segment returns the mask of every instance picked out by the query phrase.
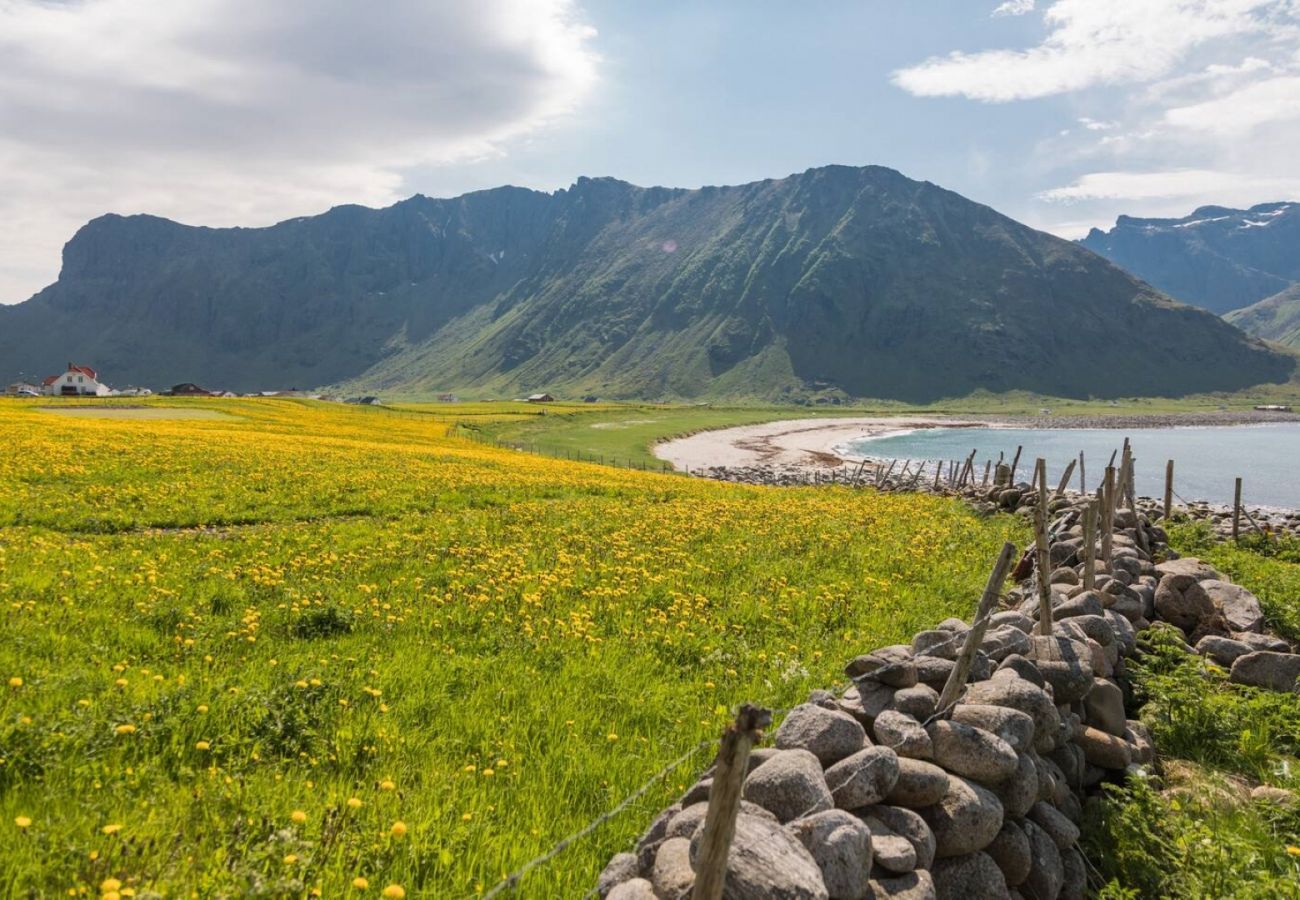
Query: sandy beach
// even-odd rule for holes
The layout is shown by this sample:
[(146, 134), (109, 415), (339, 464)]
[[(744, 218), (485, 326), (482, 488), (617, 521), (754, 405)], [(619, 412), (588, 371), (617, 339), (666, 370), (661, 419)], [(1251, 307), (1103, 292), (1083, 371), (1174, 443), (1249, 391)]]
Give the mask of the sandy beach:
[(903, 417), (863, 417), (838, 419), (818, 418), (788, 420), (707, 431), (663, 442), (653, 447), (654, 454), (680, 470), (722, 466), (735, 467), (764, 465), (777, 468), (830, 467), (861, 460), (844, 454), (841, 449), (845, 444), (861, 438), (882, 436), (910, 429), (940, 427), (988, 427), (994, 423), (969, 419), (907, 416)]
[(944, 427), (1105, 428), (1136, 429), (1199, 425), (1234, 425), (1299, 420), (1299, 415), (1247, 411), (1158, 414), (1129, 414), (1109, 416), (890, 416), (792, 419), (706, 431), (659, 443), (653, 449), (654, 455), (680, 470), (719, 467), (736, 468), (760, 465), (783, 470), (823, 469), (861, 461), (862, 457), (846, 454), (842, 448), (857, 439), (882, 436), (910, 429)]

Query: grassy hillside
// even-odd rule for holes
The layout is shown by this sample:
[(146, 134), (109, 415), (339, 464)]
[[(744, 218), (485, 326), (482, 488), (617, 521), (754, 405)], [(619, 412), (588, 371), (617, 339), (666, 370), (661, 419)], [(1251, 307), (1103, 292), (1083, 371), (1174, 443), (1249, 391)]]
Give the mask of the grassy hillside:
[(1289, 288), (1246, 308), (1233, 311), (1225, 316), (1226, 320), (1252, 335), (1300, 350), (1300, 282)]
[[(150, 410), (220, 410), (221, 418), (78, 417), (0, 401), (0, 875), (0, 895), (49, 896), (111, 890), (209, 896), (344, 896), (359, 877), (371, 895), (394, 883), (410, 896), (469, 897), (608, 809), (666, 764), (716, 735), (729, 705), (748, 700), (788, 706), (812, 687), (837, 683), (846, 656), (899, 639), (949, 614), (969, 614), (1002, 540), (1025, 537), (1011, 519), (978, 520), (956, 503), (920, 497), (747, 488), (550, 460), (448, 437), (453, 411), (431, 406), (399, 412), (292, 401), (151, 402)], [(523, 881), (523, 897), (578, 896), (607, 859), (707, 763), (706, 749), (619, 818)], [(455, 413), (482, 426), (503, 409), (465, 406)]]

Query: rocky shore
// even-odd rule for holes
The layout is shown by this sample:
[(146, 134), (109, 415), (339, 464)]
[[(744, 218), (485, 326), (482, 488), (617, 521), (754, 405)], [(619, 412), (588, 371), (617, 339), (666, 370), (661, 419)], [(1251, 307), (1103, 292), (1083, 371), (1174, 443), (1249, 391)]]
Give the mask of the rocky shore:
[[(782, 900), (1047, 900), (1083, 898), (1088, 890), (1088, 864), (1078, 847), (1083, 810), (1106, 782), (1149, 775), (1159, 759), (1149, 733), (1137, 718), (1126, 667), (1157, 629), (1176, 645), (1229, 669), (1232, 682), (1278, 691), (1297, 691), (1300, 657), (1285, 640), (1266, 634), (1258, 600), (1200, 560), (1180, 558), (1142, 504), (1115, 512), (1108, 559), (1104, 540), (1087, 551), (1082, 521), (1088, 497), (1062, 496), (1050, 500), (1046, 573), (1022, 562), (998, 605), (980, 622), (947, 619), (903, 644), (870, 650), (846, 663), (849, 687), (817, 692), (783, 717), (771, 744), (751, 753), (728, 862), (725, 897)], [(597, 892), (610, 900), (663, 900), (690, 897), (713, 780), (710, 771), (653, 821), (631, 851), (615, 855), (599, 878)], [(968, 489), (973, 502), (1035, 516), (1039, 493), (1025, 483)], [(955, 706), (939, 709), (940, 695), (967, 650), (973, 663)], [(1046, 581), (1051, 626), (1043, 628), (1041, 580)]]

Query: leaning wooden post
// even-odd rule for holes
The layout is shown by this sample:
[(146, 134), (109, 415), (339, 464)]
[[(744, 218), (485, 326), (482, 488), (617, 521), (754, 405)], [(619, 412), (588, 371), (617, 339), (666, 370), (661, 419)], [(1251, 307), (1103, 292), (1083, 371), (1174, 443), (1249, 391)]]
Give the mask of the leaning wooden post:
[(1010, 473), (1010, 479), (1009, 484), (1014, 484), (1015, 480), (1015, 474), (1018, 467), (1018, 462), (1022, 452), (1023, 446), (1018, 446), (1011, 464)]
[(988, 626), (992, 611), (1000, 596), (1002, 587), (1017, 556), (1017, 547), (1010, 542), (1006, 542), (989, 577), (977, 608), (975, 619), (941, 693), (936, 708), (936, 717), (946, 715), (961, 695)]
[(1101, 548), (1102, 559), (1109, 566), (1112, 560), (1111, 555), (1115, 511), (1116, 471), (1113, 465), (1106, 466), (1103, 486)]
[(1071, 459), (1061, 478), (1052, 499), (1058, 499), (1063, 496), (1074, 470), (1076, 464), (1075, 460)]
[(1234, 495), (1234, 503), (1232, 525), (1232, 538), (1235, 542), (1239, 538), (1241, 510), (1242, 506), (1241, 502), (1242, 492), (1242, 478), (1238, 476), (1235, 480)]
[(1046, 461), (1040, 457), (1036, 463), (1035, 479), (1038, 485), (1038, 499), (1035, 512), (1036, 565), (1040, 608), (1039, 633), (1049, 636), (1052, 632), (1052, 614), (1050, 584), (1050, 554), (1047, 532), (1047, 514)]
[(987, 488), (991, 470), (992, 461), (987, 459), (981, 487)]
[(697, 871), (691, 900), (721, 900), (725, 884), (729, 851), (734, 835), (743, 782), (747, 771), (751, 748), (761, 737), (761, 730), (771, 725), (772, 714), (769, 710), (746, 704), (741, 707), (734, 723), (725, 731), (720, 744), (698, 856)]
[(1165, 480), (1163, 500), (1163, 520), (1167, 523), (1171, 516), (1173, 490), (1174, 468), (1175, 464), (1173, 459), (1167, 461), (1165, 476)]
[(1092, 591), (1095, 587), (1095, 573), (1097, 504), (1093, 501), (1088, 501), (1085, 505), (1083, 515), (1084, 558), (1083, 586), (1085, 591)]

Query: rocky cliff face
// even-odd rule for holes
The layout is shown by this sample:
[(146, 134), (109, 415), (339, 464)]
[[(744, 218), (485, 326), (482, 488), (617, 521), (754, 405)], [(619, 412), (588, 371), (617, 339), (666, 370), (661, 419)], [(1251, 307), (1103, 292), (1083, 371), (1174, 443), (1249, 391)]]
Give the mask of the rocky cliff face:
[(1300, 203), (1267, 203), (1243, 210), (1212, 206), (1202, 207), (1181, 219), (1147, 219), (1122, 216), (1108, 233), (1094, 228), (1081, 243), (1178, 300), (1200, 306), (1220, 314), (1249, 305), (1278, 292), (1300, 280)]
[(755, 396), (787, 400), (816, 390), (913, 400), (1020, 388), (1067, 396), (1161, 394), (1232, 388), (1288, 377), (1293, 364), (1204, 312), (1176, 304), (1083, 248), (1030, 229), (944, 189), (878, 167), (827, 167), (777, 180), (689, 191), (638, 187), (611, 179), (584, 179), (555, 194), (505, 187), (443, 201), (417, 196), (380, 211), (349, 206), (259, 229), (198, 229), (147, 216), (105, 216), (86, 225), (67, 245), (60, 280), (20, 306), (0, 309), (0, 367), (36, 372), (72, 357), (92, 362), (115, 384), (188, 381), (235, 390), (334, 384), (369, 390), (596, 393), (613, 397)]

